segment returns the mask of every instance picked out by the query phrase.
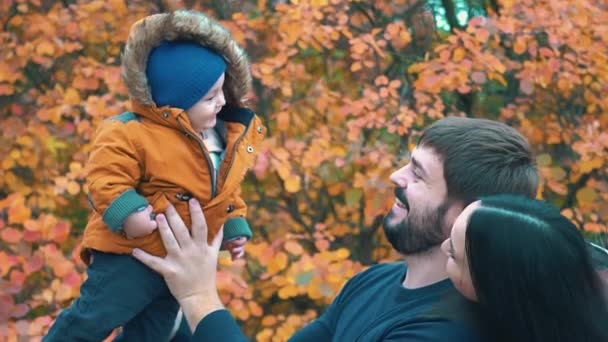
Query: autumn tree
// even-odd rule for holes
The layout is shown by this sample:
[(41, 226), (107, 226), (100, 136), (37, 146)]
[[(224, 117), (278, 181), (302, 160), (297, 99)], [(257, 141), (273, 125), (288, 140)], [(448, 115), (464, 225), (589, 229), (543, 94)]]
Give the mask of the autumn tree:
[(381, 234), (382, 216), (394, 201), (388, 174), (408, 160), (408, 151), (427, 124), (446, 115), (486, 117), (508, 122), (528, 136), (536, 151), (543, 178), (539, 196), (557, 205), (595, 239), (605, 244), (608, 216), (608, 99), (603, 95), (608, 89), (608, 7), (590, 0), (456, 1), (389, 0), (211, 1), (91, 1), (1, 0), (0, 106), (0, 340), (41, 336), (59, 311), (76, 298), (85, 270), (77, 258), (79, 238), (89, 212), (82, 173), (92, 134), (99, 121), (129, 109), (125, 89), (119, 78), (120, 53), (132, 22), (148, 14), (185, 7), (200, 10), (223, 21), (252, 58), (255, 90), (249, 102), (269, 126), (269, 135), (244, 188), (256, 237), (248, 244), (246, 260), (232, 262), (223, 258), (218, 281), (224, 301), (242, 322), (246, 333), (260, 341), (282, 341), (321, 312), (348, 279), (371, 263), (396, 258)]

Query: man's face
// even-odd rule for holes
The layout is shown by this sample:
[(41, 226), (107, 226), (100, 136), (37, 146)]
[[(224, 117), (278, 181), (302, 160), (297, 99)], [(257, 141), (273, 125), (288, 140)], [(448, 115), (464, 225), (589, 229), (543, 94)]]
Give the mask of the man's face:
[(405, 255), (412, 255), (422, 253), (434, 247), (438, 246), (447, 238), (453, 219), (447, 222), (446, 215), (450, 206), (447, 200), (447, 186), (443, 174), (443, 164), (439, 157), (430, 147), (416, 147), (412, 153), (410, 161), (407, 165), (393, 173), (390, 178), (395, 186), (395, 204), (385, 218), (383, 226), (385, 234), (393, 247), (399, 252)]

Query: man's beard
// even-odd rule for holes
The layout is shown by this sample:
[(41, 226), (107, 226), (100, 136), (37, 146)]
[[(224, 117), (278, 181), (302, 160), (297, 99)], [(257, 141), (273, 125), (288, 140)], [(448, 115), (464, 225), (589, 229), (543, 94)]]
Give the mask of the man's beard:
[[(424, 253), (434, 247), (439, 245), (447, 238), (446, 229), (444, 229), (444, 218), (449, 206), (448, 201), (444, 201), (438, 208), (425, 208), (420, 212), (412, 212), (410, 209), (406, 218), (402, 221), (396, 222), (392, 211), (385, 216), (383, 224), (383, 229), (388, 240), (397, 251), (405, 255), (412, 255)], [(403, 189), (395, 189), (395, 196), (409, 209), (410, 207)]]

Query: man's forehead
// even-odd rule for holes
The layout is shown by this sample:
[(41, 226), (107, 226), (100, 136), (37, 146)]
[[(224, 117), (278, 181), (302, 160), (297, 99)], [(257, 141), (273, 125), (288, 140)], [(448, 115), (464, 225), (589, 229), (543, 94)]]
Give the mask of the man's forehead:
[(429, 175), (436, 176), (443, 176), (443, 164), (441, 160), (440, 155), (432, 148), (424, 146), (416, 146), (412, 151), (410, 157), (410, 161), (414, 164), (419, 164)]

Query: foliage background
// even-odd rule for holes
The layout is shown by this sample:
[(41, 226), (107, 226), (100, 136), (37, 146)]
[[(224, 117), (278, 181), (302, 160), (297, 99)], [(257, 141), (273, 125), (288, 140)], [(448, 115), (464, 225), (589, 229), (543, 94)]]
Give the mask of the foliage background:
[(0, 0), (0, 340), (36, 340), (46, 331), (57, 313), (76, 297), (85, 274), (83, 265), (76, 259), (79, 238), (89, 213), (82, 173), (92, 133), (99, 120), (128, 110), (127, 95), (119, 76), (120, 53), (131, 23), (148, 14), (180, 8), (196, 8), (222, 21), (248, 51), (253, 62), (255, 88), (252, 105), (265, 120), (271, 133), (244, 188), (257, 236), (248, 246), (246, 261), (231, 262), (222, 258), (222, 271), (218, 280), (224, 301), (241, 321), (247, 334), (258, 341), (282, 341), (321, 312), (347, 279), (373, 262), (396, 259), (380, 233), (381, 217), (393, 202), (388, 174), (408, 159), (407, 152), (426, 125), (448, 114), (493, 118), (516, 126), (533, 143), (544, 180), (538, 195), (563, 209), (592, 238), (605, 246), (608, 217), (608, 9), (605, 2), (589, 0), (375, 0), (296, 0), (288, 1), (256, 0), (153, 1), (131, 0)]

